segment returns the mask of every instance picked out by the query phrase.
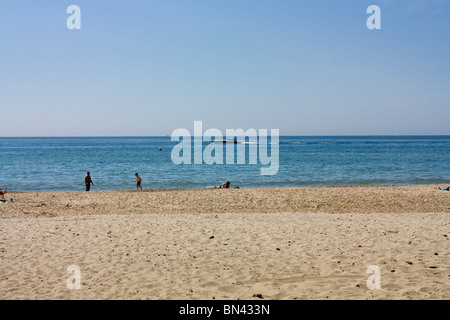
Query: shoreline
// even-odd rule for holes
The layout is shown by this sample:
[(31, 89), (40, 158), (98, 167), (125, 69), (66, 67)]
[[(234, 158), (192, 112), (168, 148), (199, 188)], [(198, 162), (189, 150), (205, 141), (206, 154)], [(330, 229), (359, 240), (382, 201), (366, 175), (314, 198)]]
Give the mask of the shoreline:
[[(309, 188), (334, 188), (357, 187), (395, 187), (418, 186), (435, 186), (437, 190), (440, 187), (446, 187), (450, 186), (450, 182), (448, 183), (440, 183), (408, 184), (355, 184), (333, 185), (316, 185), (294, 186), (285, 186), (253, 187), (238, 187), (240, 188), (231, 187), (228, 189), (243, 189), (247, 190), (260, 189), (286, 189)], [(163, 191), (172, 191), (195, 190), (204, 190), (207, 188), (164, 188), (158, 189), (150, 188), (144, 189), (143, 190), (129, 189), (106, 189), (98, 190), (92, 189), (88, 192), (115, 192), (144, 191), (148, 192)], [(81, 188), (78, 190), (62, 190), (64, 191), (53, 190), (45, 191), (47, 190), (38, 191), (40, 190), (26, 191), (9, 191), (9, 188), (7, 193), (70, 193), (87, 192)]]
[(366, 185), (356, 185), (352, 186), (341, 186), (282, 188), (216, 189), (162, 189), (107, 191), (43, 192), (6, 193), (5, 200), (12, 194), (15, 203), (8, 201), (0, 204), (0, 218), (23, 217), (97, 215), (125, 214), (184, 213), (261, 213), (427, 213), (450, 212), (450, 194), (437, 189), (443, 185), (408, 185), (402, 186)]

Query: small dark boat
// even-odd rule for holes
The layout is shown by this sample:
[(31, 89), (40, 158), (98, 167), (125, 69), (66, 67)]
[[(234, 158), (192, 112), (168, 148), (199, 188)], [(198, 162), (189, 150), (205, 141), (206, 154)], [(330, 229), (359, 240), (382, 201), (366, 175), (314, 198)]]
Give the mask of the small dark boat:
[(237, 137), (234, 137), (234, 139), (217, 140), (212, 140), (212, 142), (217, 143), (222, 143), (224, 144), (229, 143), (234, 144), (238, 144), (242, 143), (237, 141)]

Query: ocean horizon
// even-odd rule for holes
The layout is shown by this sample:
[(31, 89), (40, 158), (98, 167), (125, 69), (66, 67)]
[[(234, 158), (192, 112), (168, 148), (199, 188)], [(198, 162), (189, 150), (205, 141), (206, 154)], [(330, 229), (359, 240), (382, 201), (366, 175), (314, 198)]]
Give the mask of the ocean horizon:
[[(279, 136), (279, 144), (271, 144), (267, 149), (279, 148), (279, 169), (276, 175), (260, 175), (260, 168), (267, 167), (259, 163), (249, 164), (250, 145), (246, 145), (246, 159), (245, 164), (198, 164), (174, 164), (171, 158), (172, 149), (179, 143), (167, 136), (41, 137), (0, 137), (0, 187), (7, 187), (9, 191), (26, 192), (83, 191), (86, 172), (90, 170), (94, 185), (90, 190), (136, 190), (134, 173), (139, 172), (144, 189), (194, 189), (220, 185), (227, 181), (231, 181), (231, 188), (297, 187), (343, 185), (395, 185), (446, 184), (450, 182), (450, 169), (446, 165), (450, 160), (450, 135), (411, 135), (309, 136)], [(204, 141), (203, 150), (210, 142)]]

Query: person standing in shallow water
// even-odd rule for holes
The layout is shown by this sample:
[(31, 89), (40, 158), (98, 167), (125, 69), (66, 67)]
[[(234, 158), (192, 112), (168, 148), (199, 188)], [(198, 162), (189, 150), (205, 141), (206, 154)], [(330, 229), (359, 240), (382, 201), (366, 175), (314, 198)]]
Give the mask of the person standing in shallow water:
[(90, 191), (90, 187), (92, 183), (93, 186), (94, 184), (91, 178), (90, 173), (91, 172), (87, 172), (87, 174), (85, 178), (85, 181), (86, 191)]

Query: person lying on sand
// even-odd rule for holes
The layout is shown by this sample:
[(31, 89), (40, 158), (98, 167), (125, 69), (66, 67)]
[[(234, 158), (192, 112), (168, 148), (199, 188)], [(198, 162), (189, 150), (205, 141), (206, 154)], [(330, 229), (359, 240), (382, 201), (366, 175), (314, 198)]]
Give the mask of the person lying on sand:
[(207, 187), (204, 189), (229, 189), (230, 187), (230, 181), (228, 181), (224, 183), (221, 186)]
[(440, 190), (446, 191), (450, 191), (450, 186), (444, 189), (442, 189), (439, 187)]

